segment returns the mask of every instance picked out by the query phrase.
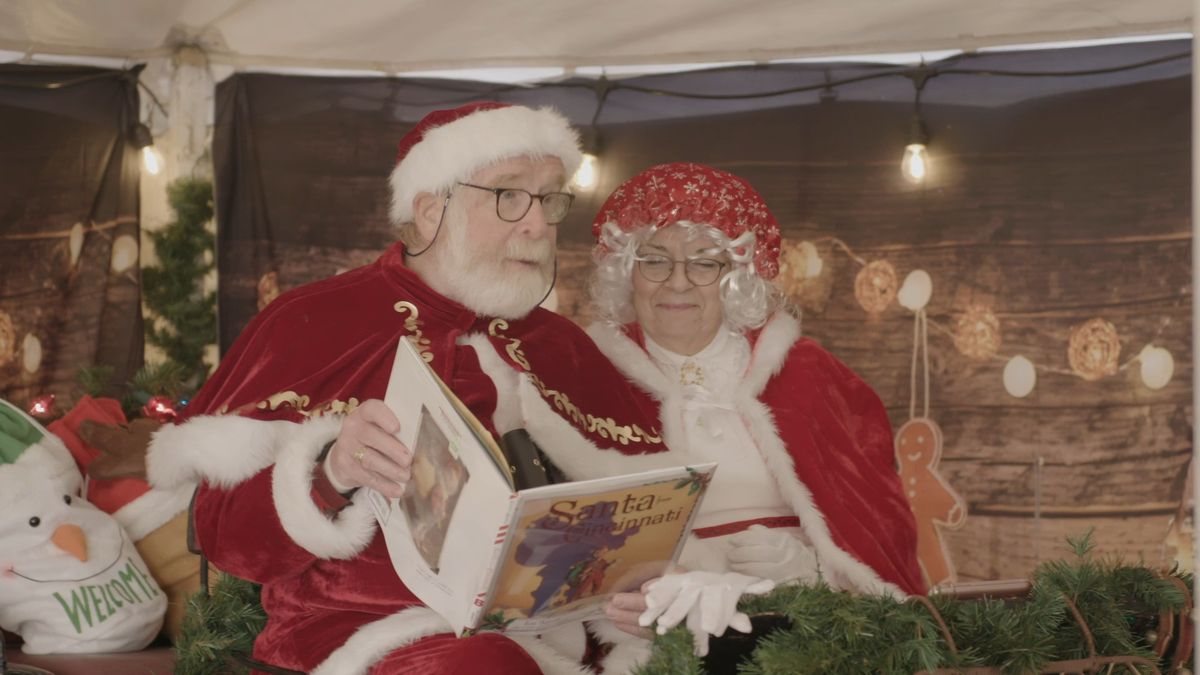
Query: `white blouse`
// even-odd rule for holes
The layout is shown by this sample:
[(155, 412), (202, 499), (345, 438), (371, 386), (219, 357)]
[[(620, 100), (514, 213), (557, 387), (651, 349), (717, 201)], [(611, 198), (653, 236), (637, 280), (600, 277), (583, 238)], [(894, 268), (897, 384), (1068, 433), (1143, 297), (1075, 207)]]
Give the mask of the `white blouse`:
[(647, 351), (671, 381), (681, 387), (683, 400), (683, 426), (686, 436), (686, 452), (693, 461), (716, 461), (718, 466), (696, 521), (696, 527), (707, 527), (756, 518), (794, 515), (783, 499), (744, 421), (735, 408), (735, 393), (749, 365), (751, 353), (748, 341), (741, 333), (722, 327), (709, 345), (695, 355), (683, 356), (670, 351), (645, 336)]

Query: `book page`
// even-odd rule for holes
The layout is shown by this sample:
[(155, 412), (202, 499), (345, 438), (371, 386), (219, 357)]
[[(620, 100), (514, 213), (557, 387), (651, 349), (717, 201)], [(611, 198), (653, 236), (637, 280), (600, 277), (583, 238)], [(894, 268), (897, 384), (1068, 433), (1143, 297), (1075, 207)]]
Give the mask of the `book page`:
[(477, 613), (476, 597), (489, 581), (486, 567), (480, 563), (492, 554), (498, 530), (505, 520), (512, 494), (507, 476), (501, 474), (490, 452), (442, 389), (437, 378), (406, 338), (401, 338), (385, 400), (401, 423), (397, 438), (413, 451), (412, 476), (401, 499), (388, 499), (370, 489), (367, 494), (384, 536), (391, 561), (400, 579), (421, 601), (447, 619), (457, 629), (465, 628)]

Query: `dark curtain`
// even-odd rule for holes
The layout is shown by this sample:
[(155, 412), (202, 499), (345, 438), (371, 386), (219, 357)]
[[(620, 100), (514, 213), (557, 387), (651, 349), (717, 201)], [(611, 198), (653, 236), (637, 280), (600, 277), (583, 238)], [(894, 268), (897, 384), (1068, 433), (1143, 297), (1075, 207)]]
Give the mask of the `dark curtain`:
[(112, 368), (112, 383), (124, 383), (142, 366), (143, 340), (138, 259), (139, 226), (138, 153), (127, 141), (129, 127), (137, 122), (138, 98), (135, 72), (73, 67), (0, 65), (0, 396), (23, 406), (41, 394), (55, 394), (63, 411), (78, 394), (77, 373), (81, 367), (104, 365)]
[[(944, 431), (942, 473), (967, 501), (971, 515), (963, 529), (947, 533), (949, 550), (963, 578), (1023, 577), (1038, 560), (1066, 555), (1065, 538), (1097, 525), (1100, 548), (1158, 562), (1175, 551), (1166, 538), (1191, 451), (1190, 40), (977, 55), (944, 67), (1054, 73), (1146, 63), (1145, 67), (1069, 77), (941, 74), (926, 83), (920, 111), (930, 131), (931, 176), (922, 187), (906, 183), (898, 170), (914, 107), (914, 84), (894, 67), (847, 63), (736, 68), (633, 78), (610, 93), (598, 119), (603, 162), (597, 187), (581, 196), (560, 230), (559, 310), (585, 323), (591, 220), (605, 196), (625, 178), (654, 163), (683, 160), (705, 162), (744, 176), (764, 194), (791, 243), (812, 242), (825, 264), (818, 282), (790, 299), (804, 308), (804, 330), (861, 373), (880, 394), (897, 428), (909, 415), (914, 316), (894, 301), (879, 315), (868, 315), (855, 298), (855, 280), (864, 263), (886, 259), (900, 282), (912, 269), (926, 269), (934, 280), (929, 312), (930, 415)], [(218, 181), (221, 343), (226, 349), (276, 283), (284, 290), (368, 261), (394, 238), (387, 220), (387, 181), (398, 139), (425, 111), (479, 98), (558, 107), (580, 126), (591, 122), (597, 98), (579, 79), (537, 89), (415, 79), (352, 79), (238, 75), (220, 85), (215, 153)], [(1125, 369), (1095, 382), (1071, 374), (1067, 351), (1073, 328), (1097, 316), (1117, 327)], [(992, 358), (972, 359), (956, 346), (953, 334), (970, 307), (986, 307), (997, 317), (1001, 342)], [(1150, 341), (1173, 354), (1176, 374), (1166, 387), (1152, 391), (1142, 384), (1132, 357)], [(1041, 368), (1033, 395), (1020, 399), (1008, 396), (1001, 381), (1006, 357), (1024, 355)], [(646, 89), (716, 96), (798, 88), (812, 89), (749, 100), (665, 96)], [(892, 75), (821, 90), (822, 83), (878, 73)]]

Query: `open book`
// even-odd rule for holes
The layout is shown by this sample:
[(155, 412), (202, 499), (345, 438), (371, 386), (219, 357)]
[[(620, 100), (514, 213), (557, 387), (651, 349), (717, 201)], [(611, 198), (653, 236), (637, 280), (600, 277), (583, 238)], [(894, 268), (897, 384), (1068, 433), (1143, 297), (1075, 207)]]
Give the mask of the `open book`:
[(664, 469), (600, 479), (521, 488), (518, 467), (466, 407), (449, 391), (406, 338), (400, 340), (385, 400), (400, 420), (399, 439), (414, 451), (412, 477), (402, 498), (390, 500), (371, 490), (369, 496), (396, 571), (408, 588), (428, 606), (442, 615), (461, 636), (480, 629), (539, 630), (567, 621), (598, 616), (606, 599), (613, 593), (631, 591), (670, 568), (682, 550), (715, 464)]

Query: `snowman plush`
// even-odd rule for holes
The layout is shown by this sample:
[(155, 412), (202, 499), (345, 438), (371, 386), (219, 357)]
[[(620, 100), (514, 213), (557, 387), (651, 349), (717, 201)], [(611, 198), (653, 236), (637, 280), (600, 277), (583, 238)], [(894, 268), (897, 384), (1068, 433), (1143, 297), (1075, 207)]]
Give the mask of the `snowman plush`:
[(167, 599), (149, 573), (132, 542), (115, 519), (76, 495), (81, 479), (69, 452), (55, 436), (10, 404), (0, 400), (0, 627), (22, 636), (26, 654), (134, 651), (147, 646), (160, 630)]

